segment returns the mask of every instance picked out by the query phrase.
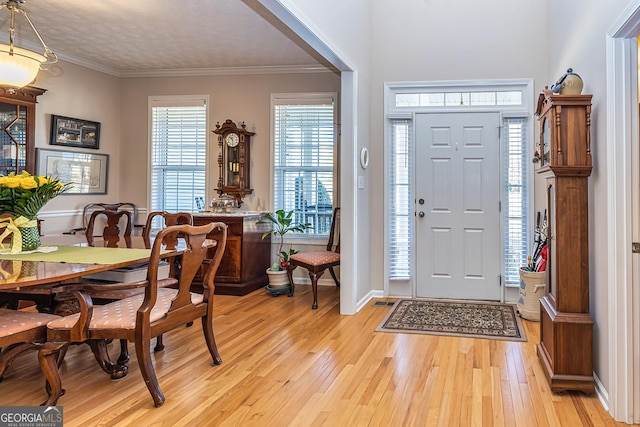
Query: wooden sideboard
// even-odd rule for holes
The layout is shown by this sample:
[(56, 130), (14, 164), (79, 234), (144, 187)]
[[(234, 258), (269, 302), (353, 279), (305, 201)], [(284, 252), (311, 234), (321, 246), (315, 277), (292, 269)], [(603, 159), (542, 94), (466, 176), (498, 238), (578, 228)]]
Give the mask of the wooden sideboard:
[[(250, 214), (236, 213), (232, 214), (204, 213), (193, 214), (193, 225), (203, 225), (212, 222), (224, 222), (228, 227), (226, 248), (222, 260), (215, 278), (215, 293), (227, 295), (245, 295), (268, 284), (268, 277), (265, 271), (269, 268), (271, 261), (271, 235), (262, 240), (262, 233), (271, 229), (269, 224), (256, 224), (262, 216), (258, 214)], [(214, 231), (209, 237), (216, 239), (219, 238)]]

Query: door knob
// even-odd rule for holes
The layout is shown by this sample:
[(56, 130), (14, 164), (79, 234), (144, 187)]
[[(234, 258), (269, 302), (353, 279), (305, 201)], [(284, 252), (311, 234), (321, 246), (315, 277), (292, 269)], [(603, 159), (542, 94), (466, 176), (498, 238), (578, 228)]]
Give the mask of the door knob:
[(421, 210), (418, 214), (418, 216), (422, 218), (423, 217), (425, 216), (425, 213), (422, 211)]

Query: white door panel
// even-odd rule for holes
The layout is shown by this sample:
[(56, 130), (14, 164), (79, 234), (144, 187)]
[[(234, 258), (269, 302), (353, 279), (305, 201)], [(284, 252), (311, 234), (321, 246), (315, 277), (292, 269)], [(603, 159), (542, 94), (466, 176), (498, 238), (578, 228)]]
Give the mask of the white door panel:
[(440, 114), (416, 114), (416, 199), (424, 204), (416, 203), (416, 212), (423, 212), (425, 216), (416, 215), (416, 296), (423, 297), (500, 300), (500, 219), (499, 215), (500, 175), (499, 115), (495, 113), (444, 113)]

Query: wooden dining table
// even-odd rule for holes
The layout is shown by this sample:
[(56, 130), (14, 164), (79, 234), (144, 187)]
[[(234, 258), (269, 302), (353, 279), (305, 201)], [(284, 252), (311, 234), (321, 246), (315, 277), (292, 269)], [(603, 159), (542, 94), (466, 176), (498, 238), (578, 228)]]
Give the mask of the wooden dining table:
[[(57, 247), (55, 251), (45, 253), (37, 252), (29, 254), (0, 254), (0, 291), (5, 290), (18, 291), (32, 286), (56, 284), (90, 274), (143, 263), (149, 260), (151, 249), (146, 249), (142, 237), (132, 237), (132, 248), (111, 248), (101, 247), (99, 242), (93, 247), (87, 245), (83, 235), (71, 237), (66, 235), (59, 240), (54, 237), (43, 236), (42, 241), (44, 247)], [(177, 250), (167, 250), (160, 256), (167, 258), (176, 256), (181, 251), (179, 246)], [(56, 244), (57, 240), (66, 243), (61, 245)]]

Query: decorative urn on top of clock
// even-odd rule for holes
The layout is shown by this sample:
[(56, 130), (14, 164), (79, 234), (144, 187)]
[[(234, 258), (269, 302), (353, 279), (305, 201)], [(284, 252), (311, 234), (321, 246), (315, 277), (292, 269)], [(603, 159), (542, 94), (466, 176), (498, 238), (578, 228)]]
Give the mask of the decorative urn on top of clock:
[(251, 138), (255, 133), (247, 131), (244, 122), (240, 123), (239, 128), (232, 120), (228, 119), (221, 125), (218, 121), (216, 128), (213, 132), (218, 135), (218, 143), (220, 151), (218, 158), (219, 176), (216, 190), (220, 196), (224, 194), (234, 197), (238, 207), (240, 207), (244, 196), (253, 192), (250, 182), (250, 144)]

